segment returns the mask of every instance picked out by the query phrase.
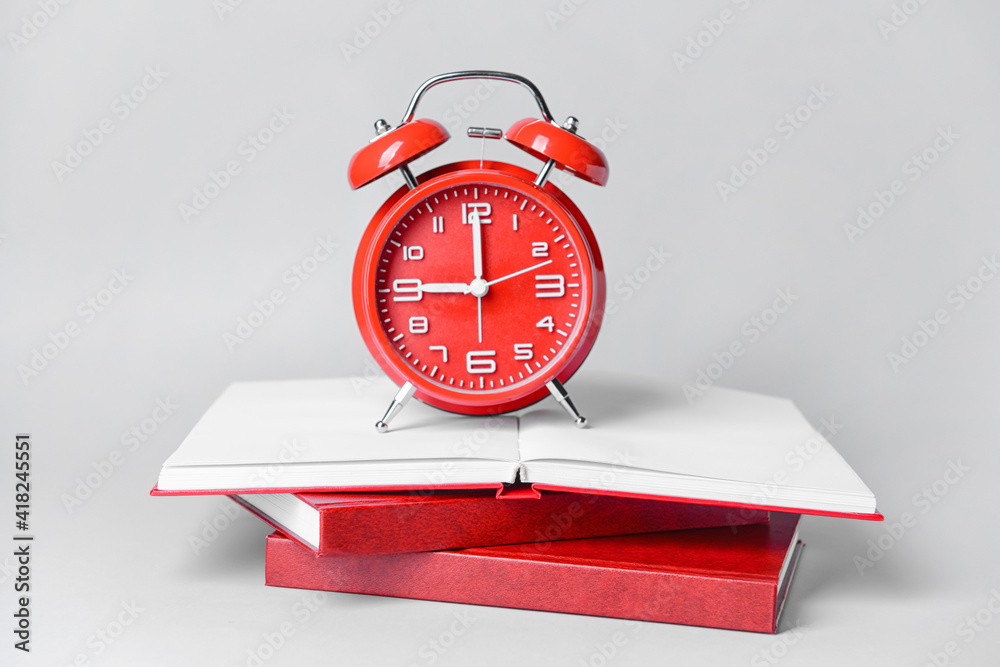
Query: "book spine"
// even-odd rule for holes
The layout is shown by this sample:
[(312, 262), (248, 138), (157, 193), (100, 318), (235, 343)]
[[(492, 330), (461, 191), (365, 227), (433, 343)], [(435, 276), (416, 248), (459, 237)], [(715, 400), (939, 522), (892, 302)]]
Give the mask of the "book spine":
[(762, 632), (774, 632), (776, 605), (776, 581), (756, 579), (707, 577), (684, 573), (560, 563), (528, 559), (496, 557), (451, 551), (361, 557), (353, 556), (318, 557), (277, 532), (267, 539), (266, 585), (581, 614)]

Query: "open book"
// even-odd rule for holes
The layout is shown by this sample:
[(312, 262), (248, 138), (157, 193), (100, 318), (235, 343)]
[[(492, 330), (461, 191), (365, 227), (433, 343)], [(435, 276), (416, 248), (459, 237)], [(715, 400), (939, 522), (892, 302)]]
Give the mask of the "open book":
[(395, 420), (389, 433), (376, 434), (374, 424), (397, 389), (385, 378), (358, 388), (349, 378), (235, 383), (225, 390), (163, 466), (154, 493), (235, 493), (498, 487), (518, 481), (542, 489), (589, 492), (788, 511), (880, 519), (873, 494), (832, 446), (813, 428), (789, 400), (715, 387), (691, 404), (679, 389), (652, 379), (625, 375), (592, 373), (576, 377), (568, 388), (591, 422), (587, 429), (576, 429), (556, 403), (547, 400), (510, 416), (468, 417), (449, 414), (413, 400)]

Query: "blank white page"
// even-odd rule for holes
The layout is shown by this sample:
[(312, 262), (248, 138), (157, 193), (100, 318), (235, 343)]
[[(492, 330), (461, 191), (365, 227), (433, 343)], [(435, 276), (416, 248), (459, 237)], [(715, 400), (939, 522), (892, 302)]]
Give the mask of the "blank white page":
[[(565, 385), (577, 406), (590, 421), (587, 429), (576, 429), (564, 411), (546, 402), (521, 414), (519, 440), (522, 461), (543, 460), (579, 461), (685, 475), (755, 484), (829, 490), (872, 497), (872, 493), (833, 447), (811, 426), (790, 400), (716, 387), (690, 403), (680, 388), (649, 378), (622, 374), (582, 373)], [(545, 481), (529, 474), (530, 481)]]
[(390, 380), (381, 378), (356, 390), (349, 378), (234, 383), (226, 388), (163, 467), (190, 466), (435, 459), (484, 459), (516, 461), (518, 457), (516, 419), (512, 417), (466, 417), (445, 412), (412, 399), (392, 422), (388, 433), (378, 434), (374, 426), (384, 413), (398, 389)]

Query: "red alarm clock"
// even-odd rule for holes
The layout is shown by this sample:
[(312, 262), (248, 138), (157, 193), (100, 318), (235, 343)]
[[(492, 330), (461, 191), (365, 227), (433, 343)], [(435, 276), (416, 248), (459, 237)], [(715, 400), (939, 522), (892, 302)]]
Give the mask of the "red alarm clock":
[[(603, 152), (576, 134), (577, 120), (570, 116), (561, 127), (554, 121), (539, 90), (529, 80), (514, 74), (486, 71), (462, 71), (435, 76), (418, 87), (399, 125), (392, 129), (383, 119), (376, 122), (377, 137), (352, 157), (347, 174), (354, 189), (398, 169), (407, 183), (387, 199), (368, 224), (356, 256), (353, 275), (353, 304), (361, 336), (380, 367), (401, 387), (376, 427), (381, 433), (412, 396), (438, 408), (462, 414), (497, 414), (530, 405), (551, 393), (581, 427), (587, 425), (562, 385), (577, 370), (593, 346), (603, 318), (606, 288), (601, 256), (591, 228), (577, 206), (546, 178), (554, 166), (599, 186), (607, 183), (608, 167)], [(450, 136), (437, 121), (413, 118), (420, 99), (433, 85), (464, 79), (493, 79), (520, 84), (532, 93), (542, 116), (518, 121), (504, 134), (497, 128), (468, 128), (469, 137), (505, 139), (545, 163), (537, 174), (512, 164), (478, 159), (448, 164), (414, 177), (407, 164), (443, 144)]]

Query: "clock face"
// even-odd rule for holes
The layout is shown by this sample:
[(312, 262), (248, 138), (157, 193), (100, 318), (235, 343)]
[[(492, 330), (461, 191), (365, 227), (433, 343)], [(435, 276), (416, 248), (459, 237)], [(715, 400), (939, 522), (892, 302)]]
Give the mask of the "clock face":
[(383, 356), (403, 377), (428, 393), (496, 405), (541, 388), (576, 356), (584, 340), (588, 351), (597, 329), (594, 322), (595, 268), (589, 243), (571, 213), (550, 195), (526, 183), (484, 172), (424, 184), (401, 201), (383, 223), (373, 249), (365, 286), (375, 336)]

